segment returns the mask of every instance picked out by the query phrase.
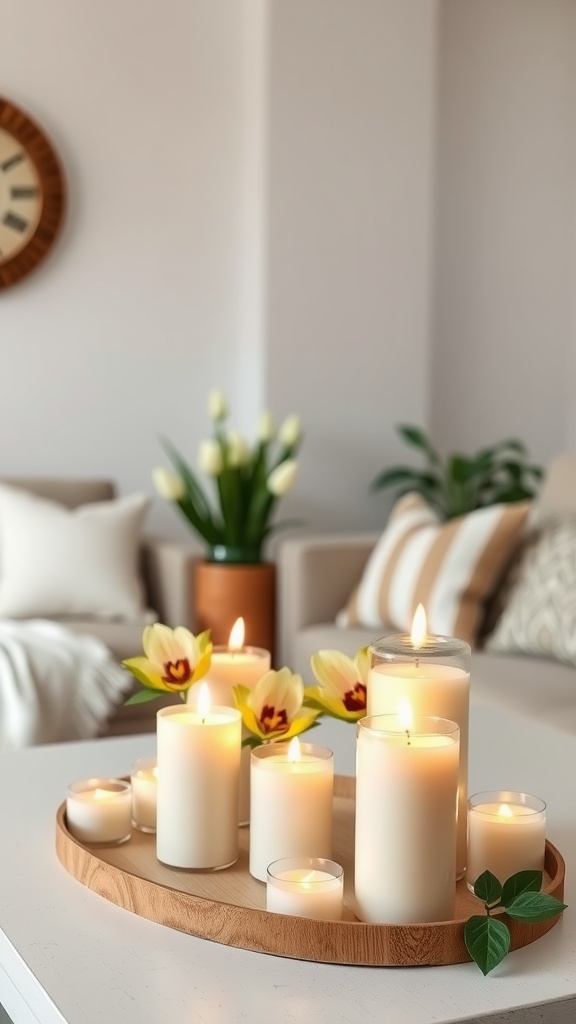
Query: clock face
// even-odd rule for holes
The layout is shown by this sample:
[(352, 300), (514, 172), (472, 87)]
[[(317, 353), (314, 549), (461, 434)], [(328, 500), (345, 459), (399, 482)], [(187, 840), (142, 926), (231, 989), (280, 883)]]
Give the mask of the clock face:
[(18, 282), (35, 268), (50, 250), (59, 232), (64, 208), (64, 182), (60, 165), (52, 146), (45, 134), (25, 113), (11, 103), (0, 98), (0, 290)]

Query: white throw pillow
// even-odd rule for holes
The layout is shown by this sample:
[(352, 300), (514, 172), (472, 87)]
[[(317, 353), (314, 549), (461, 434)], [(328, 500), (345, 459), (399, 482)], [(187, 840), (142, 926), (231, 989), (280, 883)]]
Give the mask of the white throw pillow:
[(144, 596), (138, 564), (138, 552), (142, 525), (149, 500), (144, 494), (81, 505), (71, 510), (55, 502), (37, 497), (25, 491), (0, 484), (0, 615), (18, 618), (35, 616), (80, 615), (128, 619), (140, 616), (144, 608)]

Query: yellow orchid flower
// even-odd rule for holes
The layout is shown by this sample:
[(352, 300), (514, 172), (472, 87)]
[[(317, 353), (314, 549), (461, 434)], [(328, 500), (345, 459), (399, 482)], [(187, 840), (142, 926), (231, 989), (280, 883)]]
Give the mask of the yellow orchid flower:
[(306, 706), (318, 709), (333, 717), (349, 722), (356, 722), (367, 715), (366, 707), (367, 681), (370, 664), (368, 647), (363, 647), (358, 651), (353, 659), (339, 651), (331, 650), (322, 650), (311, 657), (311, 666), (315, 677), (320, 685), (305, 688), (305, 702)]
[(279, 740), (286, 741), (314, 726), (321, 711), (303, 707), (304, 689), (302, 678), (285, 667), (278, 670), (270, 670), (258, 682), (252, 690), (242, 686), (234, 687), (234, 698), (236, 706), (241, 712), (244, 725), (252, 735), (244, 744), (253, 746)]
[(126, 703), (134, 703), (153, 699), (163, 693), (179, 693), (184, 700), (186, 692), (193, 684), (207, 673), (211, 663), (212, 647), (209, 630), (195, 636), (191, 631), (184, 627), (171, 628), (158, 622), (145, 627), (142, 640), (144, 655), (125, 660), (121, 663), (140, 681), (145, 688), (130, 698)]

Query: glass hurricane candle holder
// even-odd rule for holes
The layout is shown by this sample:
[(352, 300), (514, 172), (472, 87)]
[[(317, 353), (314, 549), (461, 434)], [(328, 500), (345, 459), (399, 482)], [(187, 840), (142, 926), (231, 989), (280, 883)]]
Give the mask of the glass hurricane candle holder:
[(466, 875), (467, 886), (472, 890), (476, 880), (485, 870), (489, 870), (503, 884), (511, 875), (524, 870), (543, 870), (545, 852), (546, 805), (542, 799), (524, 793), (509, 791), (487, 791), (471, 795), (468, 804), (468, 861)]
[(157, 801), (157, 784), (158, 774), (156, 758), (140, 758), (132, 765), (131, 772), (132, 800), (132, 826), (141, 832), (156, 833)]
[(269, 912), (326, 920), (338, 920), (342, 919), (344, 871), (342, 867), (334, 861), (323, 858), (294, 857), (281, 859), (272, 863), (267, 870), (266, 908)]
[(66, 801), (66, 821), (69, 832), (80, 841), (88, 844), (113, 845), (122, 843), (129, 839), (131, 834), (132, 800), (130, 783), (117, 779), (92, 778), (71, 783), (68, 787)]
[(463, 877), (466, 865), (467, 837), (466, 819), (467, 812), (470, 660), (470, 646), (464, 641), (451, 637), (429, 635), (425, 634), (420, 638), (406, 634), (395, 634), (377, 639), (369, 646), (370, 664), (367, 692), (367, 716), (397, 714), (402, 702), (407, 699), (415, 716), (437, 716), (457, 723), (460, 731), (457, 849), (457, 878)]

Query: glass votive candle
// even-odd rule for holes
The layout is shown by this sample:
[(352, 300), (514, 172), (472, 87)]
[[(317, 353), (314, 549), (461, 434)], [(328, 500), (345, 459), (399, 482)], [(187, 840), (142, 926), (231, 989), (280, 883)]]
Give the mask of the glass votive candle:
[(544, 870), (546, 814), (546, 804), (539, 798), (522, 793), (509, 791), (488, 791), (475, 794), (468, 800), (468, 852), (466, 878), (468, 886), (471, 890), (476, 880), (487, 869), (503, 883), (512, 875), (523, 870)]
[(157, 797), (157, 785), (158, 771), (156, 758), (141, 758), (133, 763), (131, 770), (132, 804), (132, 826), (141, 832), (156, 833)]
[(267, 870), (266, 908), (269, 912), (325, 920), (341, 920), (343, 905), (343, 885), (344, 875), (343, 868), (334, 861), (323, 858), (312, 858), (294, 857), (281, 859), (273, 862)]
[(132, 802), (130, 783), (119, 779), (92, 778), (72, 783), (68, 788), (66, 802), (66, 819), (69, 832), (77, 839), (84, 843), (113, 845), (121, 843), (129, 839), (131, 832)]

